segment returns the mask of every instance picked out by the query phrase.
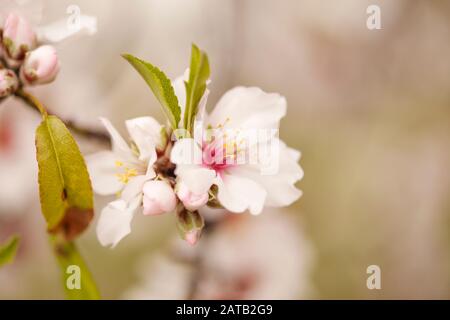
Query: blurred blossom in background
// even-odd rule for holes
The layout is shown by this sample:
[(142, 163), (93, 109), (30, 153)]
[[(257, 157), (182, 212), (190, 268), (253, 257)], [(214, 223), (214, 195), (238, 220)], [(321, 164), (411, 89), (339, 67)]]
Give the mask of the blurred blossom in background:
[(213, 215), (221, 215), (221, 219), (212, 231), (207, 229), (206, 234), (208, 241), (201, 242), (195, 247), (187, 247), (184, 243), (177, 246), (166, 255), (154, 254), (149, 257), (144, 257), (138, 266), (140, 278), (137, 285), (126, 292), (123, 298), (140, 299), (294, 299), (308, 297), (312, 292), (310, 273), (313, 260), (311, 244), (304, 238), (302, 231), (289, 216), (280, 212), (271, 212), (254, 219), (250, 216), (240, 215), (222, 215), (214, 211)]
[[(33, 89), (34, 94), (65, 119), (70, 119), (86, 126), (100, 129), (98, 116), (107, 116), (124, 133), (124, 119), (150, 114), (161, 121), (163, 117), (155, 99), (144, 83), (121, 57), (121, 53), (128, 52), (152, 62), (173, 78), (182, 73), (189, 60), (192, 41), (208, 52), (212, 69), (210, 107), (227, 90), (237, 85), (257, 86), (268, 92), (278, 92), (288, 99), (288, 116), (283, 120), (280, 135), (289, 146), (302, 151), (301, 163), (306, 176), (298, 185), (305, 195), (287, 209), (266, 210), (261, 216), (209, 214), (211, 225), (197, 247), (191, 248), (177, 238), (173, 215), (154, 217), (137, 216), (133, 224), (134, 232), (113, 250), (101, 247), (96, 239), (94, 223), (79, 244), (105, 298), (136, 298), (140, 299), (185, 298), (287, 299), (304, 298), (450, 298), (450, 40), (450, 5), (449, 1), (367, 0), (324, 1), (212, 0), (134, 0), (127, 1), (47, 0), (40, 21), (45, 24), (60, 19), (70, 5), (77, 5), (82, 13), (97, 17), (98, 31), (93, 37), (71, 38), (57, 46), (62, 71), (52, 85)], [(23, 240), (16, 261), (0, 270), (0, 299), (64, 298), (56, 262), (49, 249), (38, 202), (34, 148), (34, 130), (40, 117), (18, 101), (10, 99), (0, 104), (0, 242), (15, 232), (21, 234)], [(382, 269), (381, 290), (367, 290), (367, 266), (376, 264)], [(381, 7), (381, 30), (368, 30), (366, 9), (371, 3)], [(80, 137), (78, 141), (86, 155), (103, 147)], [(108, 199), (96, 199), (96, 207), (101, 209)]]

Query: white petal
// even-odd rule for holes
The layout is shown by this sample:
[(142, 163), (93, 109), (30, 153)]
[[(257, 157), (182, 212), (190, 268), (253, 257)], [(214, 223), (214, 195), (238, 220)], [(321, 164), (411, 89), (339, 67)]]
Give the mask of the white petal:
[(136, 199), (133, 203), (128, 203), (123, 200), (117, 200), (110, 203), (102, 210), (96, 229), (98, 239), (103, 246), (109, 246), (113, 247), (117, 245), (120, 240), (130, 233), (131, 229), (131, 221), (140, 202)]
[(256, 215), (262, 212), (267, 193), (258, 183), (246, 178), (228, 174), (222, 174), (220, 178), (217, 179), (218, 191), (218, 201), (228, 210), (235, 213), (241, 213), (248, 209), (250, 213)]
[(117, 154), (119, 157), (124, 159), (129, 160), (133, 158), (133, 154), (129, 146), (125, 140), (124, 140), (120, 134), (114, 127), (108, 119), (104, 118), (100, 118), (100, 120), (107, 130), (111, 137), (112, 141), (112, 146), (113, 152)]
[(196, 141), (191, 138), (185, 138), (177, 141), (174, 146), (171, 152), (171, 162), (177, 165), (176, 172), (179, 179), (188, 187), (190, 191), (196, 194), (201, 194), (207, 192), (211, 186), (216, 175), (215, 171), (202, 167), (201, 168), (202, 160), (202, 151)]
[(214, 182), (216, 177), (216, 171), (212, 170), (198, 166), (182, 166), (177, 166), (176, 172), (175, 172), (180, 182), (185, 184), (188, 189), (193, 193), (199, 195), (206, 193)]
[(266, 93), (260, 89), (255, 87), (237, 87), (228, 91), (220, 100), (212, 112), (209, 116), (207, 125), (211, 124), (214, 127), (220, 124), (224, 124), (228, 118), (229, 120), (227, 124), (229, 128), (254, 129), (278, 129), (280, 119), (286, 115), (286, 99), (278, 94), (274, 93)]
[(287, 148), (287, 152), (292, 159), (296, 162), (298, 162), (300, 160), (301, 156), (301, 152), (295, 149), (289, 148)]
[(202, 165), (202, 151), (199, 145), (194, 139), (190, 138), (184, 138), (177, 141), (171, 151), (171, 159), (172, 163), (179, 165)]
[(150, 178), (154, 178), (156, 175), (155, 169), (154, 171), (152, 164), (151, 166), (150, 164), (147, 168), (146, 176)]
[(157, 157), (155, 147), (162, 143), (161, 138), (161, 131), (162, 127), (154, 118), (150, 117), (141, 117), (125, 121), (129, 133), (131, 137), (136, 144), (140, 152), (139, 159), (143, 161), (151, 159), (151, 164), (153, 164)]
[(121, 195), (121, 198), (127, 202), (129, 202), (137, 196), (142, 193), (143, 187), (143, 185), (148, 181), (155, 177), (154, 176), (146, 175), (142, 175), (131, 178), (124, 188)]
[(293, 149), (286, 147), (284, 143), (280, 141), (280, 146), (279, 153), (271, 156), (274, 157), (278, 157), (278, 169), (270, 174), (264, 174), (264, 168), (260, 165), (248, 164), (234, 167), (227, 170), (232, 174), (248, 178), (260, 184), (267, 192), (266, 206), (278, 207), (287, 206), (299, 199), (303, 193), (295, 187), (295, 183), (303, 178), (303, 171), (297, 161), (299, 155), (300, 154)]
[(74, 35), (83, 33), (89, 35), (94, 35), (97, 31), (97, 18), (92, 16), (83, 15), (79, 15), (78, 17), (72, 20), (70, 19), (62, 19), (54, 22), (46, 26), (43, 26), (37, 29), (37, 35), (40, 42), (54, 43), (59, 42), (68, 38)]
[(103, 151), (90, 155), (86, 156), (86, 161), (91, 179), (93, 188), (96, 193), (102, 195), (110, 195), (115, 194), (121, 190), (124, 186), (122, 182), (120, 182), (116, 176), (116, 173), (118, 173), (117, 168), (115, 164), (116, 159), (114, 153), (107, 151)]

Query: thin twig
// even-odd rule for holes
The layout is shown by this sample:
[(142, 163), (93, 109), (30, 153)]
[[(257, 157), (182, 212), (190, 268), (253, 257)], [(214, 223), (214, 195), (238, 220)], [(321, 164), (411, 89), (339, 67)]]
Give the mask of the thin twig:
[[(79, 126), (74, 121), (70, 120), (64, 120), (62, 117), (58, 116), (66, 125), (73, 133), (87, 139), (93, 139), (97, 141), (106, 145), (110, 146), (111, 142), (109, 135), (106, 132), (98, 130), (94, 130)], [(30, 93), (25, 91), (22, 88), (16, 91), (15, 96), (19, 98), (35, 110), (40, 112), (43, 117), (49, 114), (57, 116), (54, 112), (51, 111), (47, 108), (36, 98)]]
[(27, 105), (31, 106), (41, 113), (42, 117), (45, 118), (48, 114), (46, 109), (43, 104), (39, 103), (41, 102), (31, 94), (25, 91), (21, 88), (19, 89), (18, 89), (16, 93), (15, 93), (17, 97), (20, 97)]

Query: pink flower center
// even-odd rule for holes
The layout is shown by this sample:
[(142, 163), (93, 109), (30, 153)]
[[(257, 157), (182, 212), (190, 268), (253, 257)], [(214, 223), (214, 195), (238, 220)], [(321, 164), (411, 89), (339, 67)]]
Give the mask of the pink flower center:
[(218, 130), (216, 129), (213, 136), (208, 139), (204, 139), (202, 146), (202, 162), (203, 166), (214, 170), (219, 173), (228, 168), (239, 164), (239, 158), (245, 155), (245, 149), (243, 139), (239, 140), (238, 137), (239, 131), (231, 131)]

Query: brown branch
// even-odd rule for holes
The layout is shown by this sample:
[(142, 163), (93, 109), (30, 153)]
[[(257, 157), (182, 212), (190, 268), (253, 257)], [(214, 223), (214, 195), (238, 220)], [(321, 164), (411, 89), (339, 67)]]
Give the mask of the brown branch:
[(49, 114), (54, 115), (61, 119), (72, 132), (77, 135), (86, 139), (92, 139), (105, 145), (110, 146), (111, 142), (109, 135), (105, 131), (95, 130), (91, 129), (80, 126), (72, 120), (64, 120), (64, 118), (59, 116), (47, 108), (36, 99), (31, 93), (27, 92), (20, 88), (15, 94), (15, 96), (22, 100), (27, 105), (33, 108), (33, 110), (39, 111), (43, 116)]

